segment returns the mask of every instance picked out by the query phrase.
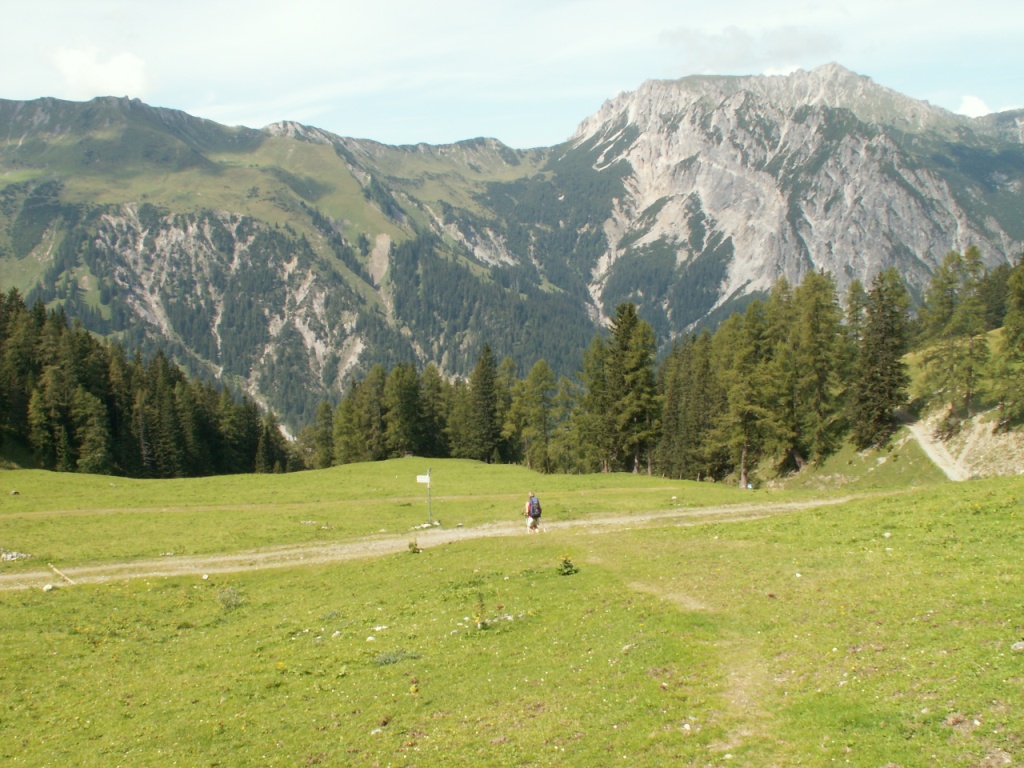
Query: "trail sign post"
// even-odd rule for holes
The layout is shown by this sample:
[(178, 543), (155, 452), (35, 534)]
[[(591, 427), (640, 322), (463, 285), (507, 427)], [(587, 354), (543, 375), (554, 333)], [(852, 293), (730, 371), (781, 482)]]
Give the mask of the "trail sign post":
[(418, 483), (427, 484), (428, 519), (428, 523), (432, 524), (431, 500), (430, 491), (430, 470), (429, 467), (426, 475), (418, 475), (416, 479)]

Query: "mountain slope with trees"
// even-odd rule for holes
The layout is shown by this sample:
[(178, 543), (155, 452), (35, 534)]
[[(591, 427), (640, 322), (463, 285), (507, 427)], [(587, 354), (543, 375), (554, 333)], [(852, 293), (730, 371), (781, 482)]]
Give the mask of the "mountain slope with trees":
[[(662, 360), (656, 359), (653, 327), (638, 316), (635, 304), (620, 304), (609, 332), (595, 335), (574, 378), (556, 378), (542, 360), (523, 379), (516, 379), (511, 358), (498, 363), (486, 346), (468, 381), (445, 382), (432, 365), (421, 373), (405, 365), (388, 372), (378, 365), (335, 408), (321, 402), (317, 424), (300, 434), (299, 449), (314, 467), (413, 454), (523, 463), (540, 471), (578, 472), (631, 471), (685, 479), (731, 479), (743, 486), (824, 462), (849, 441), (859, 449), (882, 448), (900, 425), (906, 408), (943, 410), (941, 433), (949, 437), (977, 411), (997, 409), (1000, 431), (1021, 427), (1020, 381), (1024, 372), (1024, 348), (1016, 328), (1024, 310), (1024, 263), (972, 274), (965, 268), (951, 287), (942, 272), (929, 284), (920, 320), (911, 320), (909, 296), (894, 268), (877, 275), (867, 289), (855, 282), (842, 298), (830, 273), (814, 273), (794, 288), (781, 278), (765, 300), (755, 299), (714, 331), (693, 334), (677, 342)], [(923, 392), (912, 392), (908, 352), (924, 360)], [(952, 365), (946, 346), (985, 351), (963, 356), (970, 365)], [(951, 251), (943, 262), (952, 267), (972, 263), (976, 256)], [(1003, 322), (1001, 340), (991, 344), (990, 331)], [(976, 382), (968, 392), (960, 380)], [(951, 328), (953, 315), (965, 315)]]
[[(443, 146), (392, 147), (283, 121), (261, 130), (233, 128), (127, 99), (0, 101), (0, 277), (33, 304), (36, 299), (148, 358), (159, 351), (194, 375), (225, 384), (275, 412), (293, 433), (316, 420), (320, 400), (336, 402), (375, 367), (435, 365), (441, 378), (470, 377), (486, 344), (498, 360), (513, 359), (517, 381), (542, 359), (556, 378), (573, 376), (595, 332), (616, 322), (618, 307), (628, 303), (652, 330), (655, 354), (663, 356), (701, 327), (713, 329), (757, 299), (767, 303), (780, 279), (795, 287), (820, 271), (831, 274), (839, 294), (894, 267), (914, 309), (950, 248), (964, 254), (976, 245), (980, 269), (1007, 267), (1024, 248), (1024, 146), (1012, 129), (1019, 112), (973, 121), (904, 97), (834, 65), (782, 77), (705, 77), (650, 83), (610, 101), (562, 145), (521, 151), (484, 138)], [(821, 412), (815, 442), (828, 439), (832, 415)]]

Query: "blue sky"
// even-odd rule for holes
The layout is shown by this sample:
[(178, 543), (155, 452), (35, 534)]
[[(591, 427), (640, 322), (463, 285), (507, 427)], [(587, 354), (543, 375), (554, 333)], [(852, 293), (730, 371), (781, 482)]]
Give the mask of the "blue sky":
[(778, 74), (835, 61), (885, 86), (954, 111), (975, 115), (1024, 106), (1024, 9), (1019, 0), (928, 1), (704, 0), (494, 0), (329, 0), (247, 0), (37, 0), (30, 2), (5, 1), (0, 57), (0, 98), (24, 100), (47, 96), (83, 101), (98, 95), (126, 95), (228, 124), (258, 127), (280, 120), (294, 120), (341, 134), (390, 143), (442, 143), (489, 135), (515, 147), (549, 146), (569, 138), (579, 123), (617, 93), (635, 89), (646, 79), (673, 79), (693, 74)]

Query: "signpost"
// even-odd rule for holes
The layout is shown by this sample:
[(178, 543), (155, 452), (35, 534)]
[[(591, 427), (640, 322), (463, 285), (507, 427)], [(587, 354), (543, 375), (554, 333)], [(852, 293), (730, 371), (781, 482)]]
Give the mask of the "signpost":
[(426, 484), (427, 488), (428, 516), (428, 523), (432, 525), (431, 499), (430, 494), (430, 471), (429, 467), (426, 475), (417, 475), (417, 483)]

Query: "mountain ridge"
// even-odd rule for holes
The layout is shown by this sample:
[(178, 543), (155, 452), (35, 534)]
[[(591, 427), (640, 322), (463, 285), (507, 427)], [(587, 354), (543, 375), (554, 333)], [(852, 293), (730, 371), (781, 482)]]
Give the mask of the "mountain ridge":
[(835, 64), (779, 76), (695, 76), (673, 81), (650, 80), (607, 101), (564, 142), (548, 148), (514, 149), (493, 138), (396, 146), (342, 136), (290, 120), (257, 129), (227, 126), (132, 99), (108, 97), (79, 104), (50, 98), (0, 104), (0, 198), (0, 263), (5, 283), (52, 304), (61, 303), (90, 327), (134, 345), (168, 350), (179, 362), (242, 388), (296, 427), (309, 419), (316, 400), (333, 397), (374, 364), (435, 362), (447, 376), (467, 375), (484, 343), (513, 358), (521, 374), (543, 356), (558, 374), (573, 375), (586, 345), (624, 300), (635, 303), (664, 347), (682, 335), (715, 322), (767, 292), (780, 277), (794, 284), (810, 271), (832, 272), (840, 289), (894, 265), (917, 296), (946, 252), (978, 244), (989, 266), (1010, 261), (1024, 249), (1024, 110), (970, 119), (907, 97)]

